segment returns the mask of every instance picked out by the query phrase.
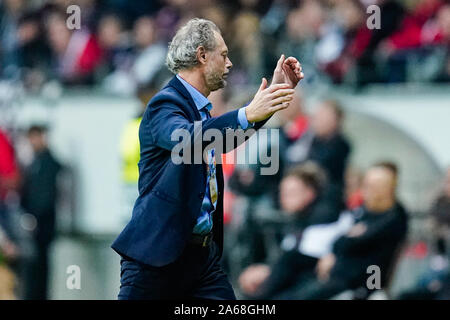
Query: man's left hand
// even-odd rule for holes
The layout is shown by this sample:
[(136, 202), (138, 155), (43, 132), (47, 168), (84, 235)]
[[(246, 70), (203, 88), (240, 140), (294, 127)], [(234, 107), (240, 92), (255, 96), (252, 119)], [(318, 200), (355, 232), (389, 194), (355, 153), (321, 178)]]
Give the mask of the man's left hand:
[(299, 81), (304, 78), (304, 74), (303, 74), (301, 65), (295, 57), (291, 57), (285, 58), (283, 53), (277, 63), (273, 76), (271, 85), (276, 84), (285, 83), (289, 85), (292, 89), (296, 87)]

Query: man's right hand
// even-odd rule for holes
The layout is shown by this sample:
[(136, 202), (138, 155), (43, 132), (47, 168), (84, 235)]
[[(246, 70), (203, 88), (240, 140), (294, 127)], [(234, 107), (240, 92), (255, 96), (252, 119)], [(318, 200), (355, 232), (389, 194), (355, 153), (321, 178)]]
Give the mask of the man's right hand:
[(267, 80), (263, 78), (259, 89), (254, 98), (251, 102), (245, 109), (247, 120), (252, 123), (262, 121), (268, 118), (278, 111), (285, 109), (289, 106), (289, 102), (293, 99), (294, 89), (290, 89), (288, 84), (283, 83), (281, 84), (273, 84), (269, 87), (267, 87)]

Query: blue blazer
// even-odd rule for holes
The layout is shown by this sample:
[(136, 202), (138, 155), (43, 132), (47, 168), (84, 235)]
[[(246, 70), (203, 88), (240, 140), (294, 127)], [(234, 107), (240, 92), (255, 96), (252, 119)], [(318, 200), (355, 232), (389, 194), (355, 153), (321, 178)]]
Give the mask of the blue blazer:
[[(203, 199), (205, 195), (207, 173), (205, 164), (175, 164), (171, 159), (171, 150), (179, 141), (171, 141), (171, 133), (178, 128), (185, 128), (194, 138), (194, 121), (201, 121), (201, 116), (196, 107), (192, 98), (184, 86), (177, 78), (173, 77), (171, 81), (149, 101), (139, 129), (140, 148), (139, 175), (138, 187), (139, 195), (134, 206), (131, 220), (113, 243), (112, 248), (121, 255), (152, 266), (163, 266), (175, 261), (182, 253), (190, 238), (200, 212)], [(218, 198), (216, 210), (213, 214), (213, 240), (219, 245), (221, 255), (223, 246), (223, 196), (224, 182), (221, 164), (216, 165), (218, 189)], [(213, 128), (220, 130), (224, 137), (227, 128), (238, 129), (238, 109), (202, 122), (202, 131)], [(266, 121), (255, 123), (254, 128), (259, 129)], [(206, 141), (204, 146), (210, 143)], [(235, 141), (233, 147), (237, 146)]]

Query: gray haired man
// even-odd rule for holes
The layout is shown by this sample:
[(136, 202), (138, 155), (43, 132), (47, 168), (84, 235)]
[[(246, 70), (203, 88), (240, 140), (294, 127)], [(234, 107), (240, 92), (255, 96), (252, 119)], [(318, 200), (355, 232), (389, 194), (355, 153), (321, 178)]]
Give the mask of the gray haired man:
[[(140, 126), (139, 196), (133, 209), (132, 218), (111, 247), (122, 256), (121, 267), (121, 285), (119, 299), (170, 299), (179, 298), (236, 299), (233, 290), (219, 263), (222, 251), (223, 235), (223, 192), (224, 184), (221, 164), (215, 159), (220, 157), (220, 152), (214, 148), (207, 148), (201, 138), (208, 129), (220, 133), (219, 139), (227, 140), (227, 129), (259, 129), (271, 115), (280, 110), (287, 108), (294, 92), (294, 88), (303, 77), (300, 65), (296, 59), (280, 57), (270, 87), (264, 78), (254, 98), (248, 105), (213, 118), (209, 112), (212, 106), (207, 98), (210, 92), (223, 88), (232, 65), (228, 55), (228, 50), (218, 28), (209, 20), (193, 19), (179, 30), (170, 44), (167, 59), (167, 66), (175, 75), (168, 85), (152, 98), (147, 107)], [(172, 134), (179, 129), (194, 139), (193, 144), (200, 142), (201, 150), (206, 155), (200, 163), (173, 163), (171, 155), (178, 142), (172, 140)], [(223, 142), (227, 147), (235, 148), (238, 144)], [(201, 134), (196, 133), (197, 124), (201, 124)]]

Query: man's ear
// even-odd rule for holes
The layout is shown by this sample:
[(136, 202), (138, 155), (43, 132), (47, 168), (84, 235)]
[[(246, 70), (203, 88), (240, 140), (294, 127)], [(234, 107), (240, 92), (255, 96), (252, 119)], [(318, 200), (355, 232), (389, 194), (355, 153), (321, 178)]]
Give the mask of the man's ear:
[(203, 46), (199, 46), (197, 49), (197, 59), (200, 64), (205, 64), (206, 62), (206, 56), (207, 54), (205, 48)]

